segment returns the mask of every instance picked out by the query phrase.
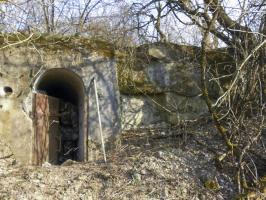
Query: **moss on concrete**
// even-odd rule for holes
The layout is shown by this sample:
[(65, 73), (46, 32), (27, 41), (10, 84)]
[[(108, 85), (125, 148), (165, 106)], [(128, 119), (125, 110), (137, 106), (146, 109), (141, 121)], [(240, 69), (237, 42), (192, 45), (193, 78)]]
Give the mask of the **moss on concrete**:
[(179, 59), (180, 55), (183, 59), (185, 57), (189, 57), (190, 59), (194, 59), (199, 56), (200, 50), (200, 48), (195, 46), (189, 45), (180, 45), (172, 43), (164, 43), (156, 42), (158, 43), (146, 44), (142, 45), (136, 48), (136, 54), (138, 59), (140, 60), (144, 60), (149, 63), (149, 61), (154, 59), (148, 52), (150, 48), (155, 48), (162, 49), (167, 55), (167, 56), (172, 58), (173, 60), (178, 59)]
[(119, 89), (122, 94), (134, 95), (153, 94), (163, 92), (149, 81), (147, 76), (144, 71), (145, 70), (136, 70), (135, 67), (137, 64), (137, 58), (135, 49), (129, 48), (131, 49), (124, 49), (124, 51), (117, 51), (116, 53), (117, 63), (117, 67), (118, 83)]
[(122, 94), (135, 95), (154, 94), (158, 94), (162, 93), (162, 90), (147, 80), (147, 75), (143, 72), (137, 72), (132, 70), (126, 66), (122, 66), (118, 63), (118, 72), (117, 70), (118, 76), (118, 81), (119, 89)]
[(18, 34), (8, 34), (0, 35), (0, 48), (7, 48), (13, 46), (19, 47), (22, 46), (26, 46), (30, 47), (34, 46), (37, 48), (43, 49), (47, 51), (76, 51), (80, 52), (93, 51), (97, 53), (106, 57), (114, 57), (114, 46), (108, 42), (95, 38), (86, 38), (78, 36), (64, 36), (58, 35), (38, 34), (34, 34), (30, 37), (28, 34), (16, 33)]
[[(196, 68), (198, 60), (200, 56), (200, 48), (195, 46), (180, 45), (168, 43), (168, 44), (155, 43), (148, 45), (144, 45), (134, 48), (129, 48), (124, 51), (116, 51), (117, 65), (118, 83), (121, 93), (126, 94), (134, 95), (149, 94), (159, 94), (165, 92), (160, 88), (150, 81), (148, 75), (144, 73), (147, 66), (152, 67), (152, 62), (161, 62), (167, 64), (168, 61), (175, 62), (178, 69), (179, 75), (182, 71), (187, 72), (189, 67), (194, 67)], [(207, 56), (208, 64), (211, 69), (213, 74), (219, 73), (215, 75), (223, 75), (228, 74), (233, 72), (235, 64), (233, 59), (228, 52), (228, 49), (224, 48), (213, 50), (209, 50)], [(158, 48), (162, 50), (166, 55), (170, 59), (164, 59), (160, 60), (149, 55), (149, 48)], [(217, 90), (217, 92), (214, 92), (216, 97), (219, 89), (213, 82), (209, 84), (214, 84), (214, 86), (210, 85), (210, 90)], [(227, 82), (230, 81), (230, 77), (222, 80), (225, 86)], [(171, 75), (171, 79), (175, 79), (176, 74), (175, 70)], [(199, 90), (198, 89), (195, 85), (195, 89)], [(180, 85), (179, 81), (177, 85)], [(185, 83), (183, 87), (186, 87)], [(191, 81), (190, 85), (193, 83)]]
[[(145, 67), (151, 64), (151, 61), (155, 59), (148, 53), (149, 48), (162, 48), (166, 52), (167, 56), (174, 60), (174, 62), (178, 63), (181, 57), (182, 62), (198, 60), (200, 53), (200, 48), (195, 46), (180, 45), (168, 43), (166, 44), (156, 43), (148, 45), (144, 45), (137, 47), (131, 47), (115, 50), (116, 46), (110, 43), (96, 38), (88, 38), (77, 36), (66, 36), (42, 34), (34, 34), (29, 38), (29, 34), (19, 33), (16, 34), (4, 34), (0, 35), (0, 48), (8, 48), (9, 46), (16, 47), (26, 47), (24, 46), (32, 47), (34, 46), (38, 49), (42, 49), (51, 53), (60, 51), (63, 52), (71, 52), (75, 51), (83, 53), (91, 52), (95, 52), (106, 57), (115, 57), (117, 61), (118, 84), (121, 93), (134, 95), (151, 94), (158, 94), (163, 93), (162, 89), (152, 83), (144, 71)], [(214, 71), (218, 71), (219, 74), (227, 74), (232, 71), (232, 67), (224, 67), (227, 66), (234, 66), (233, 59), (227, 51), (227, 49), (223, 48), (224, 49), (210, 50), (207, 55), (208, 63), (215, 68)], [(179, 63), (183, 66), (187, 66), (185, 63)]]

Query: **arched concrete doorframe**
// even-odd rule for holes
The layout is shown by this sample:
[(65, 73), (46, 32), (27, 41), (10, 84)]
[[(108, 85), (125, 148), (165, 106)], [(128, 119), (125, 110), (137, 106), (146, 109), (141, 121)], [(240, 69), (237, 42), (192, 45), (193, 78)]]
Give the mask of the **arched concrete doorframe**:
[(86, 157), (86, 148), (87, 120), (87, 105), (86, 90), (83, 81), (80, 76), (71, 70), (63, 68), (53, 68), (45, 71), (36, 79), (33, 88), (34, 93), (33, 96), (33, 123), (34, 129), (32, 155), (32, 164), (36, 164), (39, 165), (46, 161), (57, 164), (58, 160), (54, 161), (57, 157), (55, 151), (59, 151), (53, 146), (58, 146), (58, 142), (55, 141), (53, 132), (59, 131), (60, 129), (59, 125), (60, 121), (60, 114), (58, 114), (59, 106), (60, 102), (69, 102), (69, 104), (76, 106), (78, 111), (78, 145), (77, 161), (84, 161)]

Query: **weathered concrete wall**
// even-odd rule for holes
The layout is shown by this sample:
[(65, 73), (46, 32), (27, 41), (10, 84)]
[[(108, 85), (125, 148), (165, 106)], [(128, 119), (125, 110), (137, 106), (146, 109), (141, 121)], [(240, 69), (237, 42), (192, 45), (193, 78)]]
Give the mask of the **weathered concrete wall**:
[[(126, 57), (120, 61), (118, 67), (119, 77), (118, 75), (122, 102), (121, 106), (123, 127), (127, 129), (153, 125), (155, 126), (163, 122), (173, 124), (177, 124), (185, 120), (196, 120), (203, 116), (208, 115), (208, 110), (202, 96), (199, 60), (200, 50), (198, 47), (188, 46), (180, 46), (172, 44), (165, 44), (155, 43), (155, 44), (140, 46), (134, 53), (131, 58)], [(234, 67), (231, 57), (222, 50), (208, 52), (208, 60), (210, 64), (210, 72), (215, 73), (215, 72), (224, 73), (224, 69)], [(220, 89), (216, 83), (213, 81), (208, 83), (211, 98), (215, 98), (219, 95)]]
[(7, 86), (11, 87), (13, 89), (13, 93), (9, 96), (2, 95), (0, 98), (0, 103), (1, 107), (0, 114), (0, 137), (1, 141), (11, 147), (12, 152), (18, 160), (20, 160), (23, 162), (28, 162), (30, 157), (31, 152), (31, 148), (32, 126), (32, 121), (27, 112), (25, 114), (24, 99), (28, 94), (30, 90), (27, 84), (30, 80), (26, 75), (29, 71), (25, 68), (21, 67), (16, 70), (16, 67), (12, 66), (9, 68), (3, 67), (3, 61), (1, 58), (1, 70), (2, 76), (0, 80), (0, 87)]
[[(108, 44), (101, 42), (92, 43), (85, 39), (79, 38), (78, 40), (66, 38), (46, 39), (41, 40), (37, 38), (35, 42), (6, 48), (0, 51), (0, 140), (3, 140), (11, 146), (14, 154), (18, 160), (26, 163), (30, 161), (32, 144), (33, 129), (32, 98), (33, 88), (37, 79), (50, 69), (62, 68), (72, 71), (83, 81), (85, 89), (87, 110), (87, 120), (89, 139), (96, 142), (89, 143), (89, 160), (95, 160), (100, 155), (97, 141), (99, 141), (99, 128), (94, 89), (91, 81), (94, 76), (97, 81), (99, 99), (103, 127), (104, 137), (108, 138), (120, 132), (121, 124), (123, 129), (127, 129), (163, 125), (167, 123), (176, 124), (184, 120), (194, 120), (209, 113), (202, 97), (200, 87), (199, 48), (195, 47), (157, 44), (145, 45), (135, 49), (133, 60), (127, 52), (120, 52), (114, 53)], [(208, 58), (215, 67), (214, 71), (223, 72), (225, 65), (233, 67), (231, 58), (226, 54), (208, 52)], [(210, 82), (208, 86), (212, 98), (216, 98), (220, 90), (214, 82)], [(4, 91), (5, 86), (11, 87), (14, 92), (10, 95), (6, 95)]]
[(139, 96), (129, 95), (121, 95), (121, 114), (122, 129), (124, 130), (128, 130), (138, 128), (145, 128), (156, 125), (160, 125), (164, 124), (167, 120), (167, 115), (164, 111), (162, 107), (158, 106), (159, 103), (159, 105), (163, 104), (162, 99), (164, 102), (164, 96), (162, 95), (150, 96), (145, 96), (137, 95)]
[[(0, 88), (1, 92), (0, 103), (0, 139), (5, 141), (10, 145), (15, 156), (18, 160), (25, 163), (29, 163), (31, 155), (33, 129), (32, 120), (32, 95), (34, 82), (41, 74), (47, 70), (55, 68), (63, 68), (68, 69), (74, 72), (83, 80), (86, 91), (88, 107), (88, 116), (89, 138), (97, 142), (99, 133), (94, 92), (90, 85), (92, 77), (96, 78), (98, 85), (98, 93), (100, 97), (100, 108), (102, 115), (102, 120), (104, 135), (107, 138), (120, 132), (119, 99), (119, 91), (117, 86), (115, 61), (112, 56), (106, 55), (106, 51), (104, 53), (85, 47), (76, 48), (73, 43), (73, 48), (69, 47), (67, 49), (61, 48), (51, 49), (32, 46), (14, 46), (0, 51)], [(2, 88), (6, 86), (12, 88), (13, 93), (7, 97), (4, 93)]]

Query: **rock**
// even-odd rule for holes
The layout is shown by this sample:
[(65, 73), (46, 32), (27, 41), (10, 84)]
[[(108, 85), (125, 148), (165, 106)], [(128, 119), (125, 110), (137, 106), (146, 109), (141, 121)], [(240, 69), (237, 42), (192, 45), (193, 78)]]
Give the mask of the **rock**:
[(78, 178), (78, 179), (83, 181), (88, 180), (88, 176), (84, 175), (80, 175)]
[(136, 172), (135, 173), (134, 172), (132, 176), (133, 178), (133, 179), (137, 181), (141, 181), (141, 174), (140, 174)]
[(39, 179), (41, 179), (45, 176), (43, 174), (39, 173), (38, 172), (37, 177)]
[(203, 194), (199, 194), (198, 197), (200, 200), (207, 200), (206, 196)]
[(182, 189), (182, 193), (185, 197), (187, 193), (187, 189), (185, 188)]
[(61, 166), (69, 166), (74, 164), (77, 163), (77, 162), (70, 159), (66, 160)]
[(163, 192), (163, 196), (166, 198), (168, 198), (169, 195), (169, 191), (167, 187), (164, 187)]
[(165, 160), (165, 156), (164, 152), (160, 151), (158, 151), (157, 156), (159, 158)]
[(16, 159), (12, 159), (11, 165), (16, 165), (17, 163)]
[(47, 168), (53, 166), (48, 162), (44, 162), (42, 165), (42, 167), (46, 167)]
[(154, 58), (161, 59), (166, 58), (166, 54), (160, 49), (155, 47), (152, 47), (148, 49), (148, 55)]
[(131, 169), (129, 172), (130, 176), (131, 174), (132, 179), (136, 181), (140, 181), (141, 179), (141, 174), (134, 169)]
[(177, 189), (177, 193), (178, 193), (180, 197), (186, 197), (188, 192), (189, 191), (185, 188), (189, 186), (184, 185), (180, 185)]
[(146, 169), (142, 169), (140, 172), (141, 175), (146, 175), (148, 173)]

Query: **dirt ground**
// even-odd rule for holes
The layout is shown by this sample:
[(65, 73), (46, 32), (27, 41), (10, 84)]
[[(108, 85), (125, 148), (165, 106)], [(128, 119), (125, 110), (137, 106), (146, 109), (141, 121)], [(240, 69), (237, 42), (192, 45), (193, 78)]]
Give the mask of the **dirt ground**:
[(60, 199), (69, 200), (76, 199), (85, 200), (89, 199), (93, 200), (102, 199), (134, 199), (138, 200), (153, 199), (166, 199), (213, 200), (232, 199), (235, 194), (236, 189), (232, 179), (217, 166), (215, 160), (215, 149), (223, 147), (220, 136), (210, 127), (200, 128), (205, 126), (192, 127), (193, 129), (184, 126), (179, 128), (145, 129), (123, 132), (115, 147), (107, 151), (107, 163), (100, 162), (83, 163), (79, 163), (69, 160), (60, 166), (53, 166), (46, 162), (42, 167), (27, 166), (23, 166), (16, 162), (12, 157), (0, 159), (0, 199), (15, 199), (22, 200), (27, 199), (50, 200)]

